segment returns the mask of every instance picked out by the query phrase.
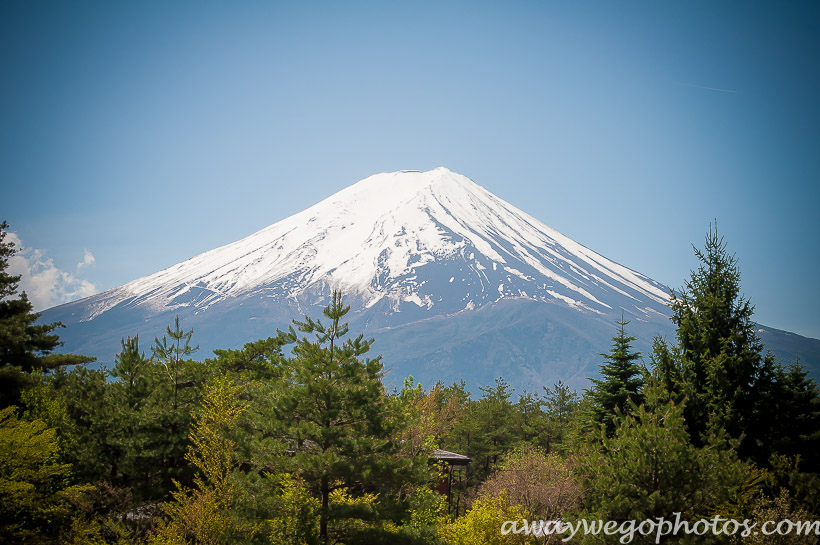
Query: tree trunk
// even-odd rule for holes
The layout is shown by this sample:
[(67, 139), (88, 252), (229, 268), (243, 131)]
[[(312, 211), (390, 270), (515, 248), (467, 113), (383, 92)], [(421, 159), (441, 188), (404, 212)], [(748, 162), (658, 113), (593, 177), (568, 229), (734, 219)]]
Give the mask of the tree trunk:
[(321, 483), (322, 505), (320, 516), (320, 538), (326, 545), (328, 542), (328, 520), (329, 498), (329, 485), (327, 476), (323, 476)]

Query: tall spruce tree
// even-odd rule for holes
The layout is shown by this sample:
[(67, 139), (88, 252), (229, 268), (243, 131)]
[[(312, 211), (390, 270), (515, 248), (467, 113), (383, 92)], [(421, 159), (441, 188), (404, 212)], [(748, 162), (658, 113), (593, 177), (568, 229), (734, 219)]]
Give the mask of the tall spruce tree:
[(600, 354), (605, 358), (606, 362), (600, 366), (601, 379), (590, 379), (594, 386), (589, 392), (592, 402), (593, 419), (604, 426), (608, 436), (612, 436), (618, 424), (619, 416), (630, 412), (630, 398), (637, 406), (643, 402), (643, 380), (642, 367), (636, 363), (641, 357), (640, 353), (632, 351), (631, 343), (638, 338), (626, 334), (625, 327), (629, 322), (624, 320), (622, 315), (621, 321), (615, 322), (620, 326), (616, 335), (612, 339), (613, 343), (609, 354)]
[(8, 225), (5, 221), (0, 224), (0, 408), (20, 404), (20, 391), (31, 384), (31, 374), (64, 366), (94, 361), (94, 358), (76, 355), (51, 353), (61, 344), (58, 336), (54, 331), (64, 325), (59, 322), (48, 324), (39, 324), (35, 323), (42, 314), (35, 312), (25, 292), (17, 295), (18, 286), (21, 276), (8, 274), (9, 259), (16, 253), (15, 244), (6, 240), (8, 232)]
[(670, 347), (659, 339), (655, 344), (653, 359), (668, 387), (681, 399), (686, 399), (685, 421), (694, 445), (701, 445), (710, 428), (723, 428), (734, 438), (745, 437), (741, 443), (741, 455), (746, 457), (752, 454), (758, 440), (764, 432), (754, 423), (753, 416), (764, 401), (763, 392), (769, 389), (770, 373), (764, 372), (773, 362), (762, 357), (763, 346), (756, 332), (756, 325), (752, 320), (754, 308), (749, 299), (741, 296), (739, 271), (736, 257), (727, 253), (725, 239), (710, 225), (703, 249), (693, 248), (700, 264), (680, 291), (671, 296), (672, 319), (677, 327), (677, 345)]

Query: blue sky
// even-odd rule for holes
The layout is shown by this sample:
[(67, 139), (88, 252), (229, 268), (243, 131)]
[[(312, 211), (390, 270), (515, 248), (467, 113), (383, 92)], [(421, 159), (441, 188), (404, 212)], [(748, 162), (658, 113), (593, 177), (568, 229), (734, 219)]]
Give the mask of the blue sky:
[(820, 338), (818, 182), (820, 178), (820, 9), (816, 2), (334, 2), (7, 2), (0, 3), (0, 219), (6, 219), (26, 250), (21, 258), (38, 276), (42, 305), (113, 287), (237, 239), (299, 211), (355, 181), (377, 172), (447, 166), (590, 248), (675, 288), (696, 264), (690, 244), (700, 244), (714, 218), (739, 260), (745, 294), (751, 297), (761, 323)]

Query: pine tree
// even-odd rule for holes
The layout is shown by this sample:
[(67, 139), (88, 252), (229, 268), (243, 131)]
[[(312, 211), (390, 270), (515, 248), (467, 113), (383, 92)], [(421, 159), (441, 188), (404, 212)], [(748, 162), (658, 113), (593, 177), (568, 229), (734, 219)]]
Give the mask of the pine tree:
[(12, 275), (8, 273), (9, 260), (16, 252), (14, 242), (6, 242), (8, 225), (5, 221), (0, 226), (0, 408), (20, 403), (20, 391), (31, 384), (31, 374), (64, 366), (94, 361), (94, 358), (74, 355), (52, 353), (61, 343), (58, 336), (54, 331), (64, 325), (59, 322), (48, 324), (35, 324), (41, 314), (33, 311), (33, 307), (24, 291), (16, 297), (20, 275)]
[(282, 426), (280, 436), (288, 445), (294, 472), (302, 476), (309, 485), (315, 487), (321, 500), (320, 515), (320, 537), (325, 542), (329, 540), (330, 502), (331, 492), (340, 489), (377, 492), (388, 490), (392, 482), (406, 480), (413, 470), (409, 461), (395, 456), (399, 446), (393, 440), (398, 434), (391, 406), (387, 402), (382, 382), (383, 366), (380, 356), (373, 359), (360, 359), (370, 348), (373, 341), (364, 339), (363, 335), (347, 340), (348, 326), (341, 321), (351, 308), (343, 305), (341, 293), (334, 291), (331, 304), (324, 309), (324, 316), (331, 322), (327, 325), (307, 317), (304, 322), (294, 322), (299, 332), (314, 336), (297, 339), (296, 332), (291, 328), (289, 338), (297, 343), (293, 349), (294, 357), (286, 362), (286, 386), (274, 404), (275, 414)]
[(573, 418), (578, 414), (581, 402), (577, 393), (569, 388), (566, 384), (559, 380), (552, 388), (544, 387), (544, 395), (543, 400), (547, 421), (547, 425), (541, 438), (548, 453), (553, 451), (564, 453), (569, 447), (569, 438), (571, 434)]
[(168, 398), (156, 403), (153, 396), (163, 391), (157, 384), (161, 378), (156, 365), (139, 350), (139, 337), (129, 338), (121, 341), (122, 351), (115, 358), (115, 365), (110, 374), (116, 381), (106, 382), (104, 398), (105, 404), (106, 425), (112, 426), (105, 438), (109, 446), (106, 451), (111, 453), (112, 470), (117, 473), (110, 479), (113, 483), (128, 486), (137, 500), (163, 496), (167, 493), (167, 486), (158, 485), (158, 481), (168, 483), (170, 479), (161, 477), (164, 459), (153, 455), (163, 441), (175, 441), (176, 437), (167, 437), (164, 430), (158, 431), (158, 411), (151, 409), (155, 405), (168, 406)]
[(178, 405), (178, 392), (181, 386), (181, 381), (185, 371), (184, 366), (188, 356), (200, 348), (197, 344), (194, 348), (190, 345), (194, 330), (184, 331), (180, 326), (179, 315), (175, 319), (174, 330), (168, 325), (162, 339), (155, 338), (152, 350), (155, 359), (163, 366), (172, 386), (173, 392), (173, 408), (176, 412)]
[(623, 315), (620, 321), (615, 322), (620, 326), (618, 332), (612, 339), (613, 343), (611, 351), (607, 354), (600, 354), (606, 359), (606, 363), (600, 366), (601, 379), (590, 379), (594, 386), (589, 392), (592, 402), (593, 419), (605, 427), (608, 437), (613, 434), (620, 417), (630, 411), (629, 399), (639, 406), (643, 401), (642, 389), (643, 385), (642, 367), (636, 363), (641, 357), (640, 353), (632, 352), (631, 343), (638, 338), (626, 335), (625, 327), (629, 322), (623, 320)]
[(500, 456), (512, 447), (518, 438), (514, 434), (516, 422), (516, 412), (515, 407), (510, 399), (514, 390), (503, 378), (497, 378), (495, 386), (479, 388), (483, 394), (481, 398), (470, 405), (465, 422), (473, 430), (465, 453), (475, 461), (471, 469), (471, 477), (478, 481), (482, 480), (489, 474), (499, 461)]
[(139, 349), (139, 336), (129, 337), (121, 340), (122, 349), (121, 353), (115, 356), (115, 365), (111, 372), (111, 376), (119, 380), (124, 391), (125, 405), (129, 410), (134, 411), (145, 398), (147, 394), (147, 385), (145, 379), (151, 363)]
[(152, 403), (149, 416), (163, 431), (163, 436), (154, 441), (154, 455), (163, 460), (163, 467), (169, 471), (168, 475), (175, 474), (177, 479), (183, 479), (188, 472), (184, 458), (188, 442), (188, 428), (191, 422), (190, 414), (198, 399), (199, 393), (197, 386), (201, 383), (202, 366), (189, 358), (200, 346), (191, 346), (194, 329), (186, 331), (181, 327), (179, 316), (176, 316), (173, 328), (169, 325), (161, 338), (155, 338), (152, 348), (155, 376), (155, 385), (151, 395)]

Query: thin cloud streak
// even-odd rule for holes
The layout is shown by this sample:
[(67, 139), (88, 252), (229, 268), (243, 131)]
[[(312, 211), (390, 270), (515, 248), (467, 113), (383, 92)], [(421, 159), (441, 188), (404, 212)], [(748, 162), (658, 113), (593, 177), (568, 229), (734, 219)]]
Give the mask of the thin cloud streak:
[(721, 92), (735, 94), (738, 92), (735, 90), (726, 89), (706, 86), (684, 83), (678, 84), (681, 85), (694, 88)]

